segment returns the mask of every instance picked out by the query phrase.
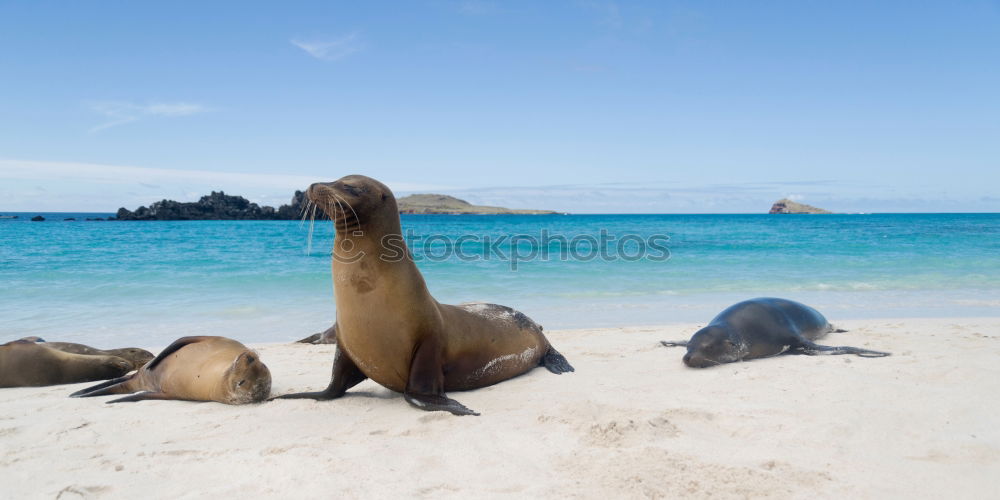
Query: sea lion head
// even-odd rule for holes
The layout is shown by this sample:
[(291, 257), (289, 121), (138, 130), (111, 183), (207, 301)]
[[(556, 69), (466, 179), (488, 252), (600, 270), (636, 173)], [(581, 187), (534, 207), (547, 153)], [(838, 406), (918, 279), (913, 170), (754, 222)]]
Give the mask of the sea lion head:
[(709, 325), (696, 332), (687, 344), (688, 351), (683, 358), (683, 362), (688, 366), (694, 368), (701, 368), (740, 360), (741, 344), (731, 333), (730, 329), (716, 325)]
[(312, 184), (306, 192), (307, 198), (333, 219), (338, 232), (377, 231), (383, 228), (398, 225), (398, 210), (394, 196), (389, 188), (377, 180), (361, 175), (349, 175), (333, 182)]
[(268, 368), (263, 364), (255, 351), (247, 350), (239, 355), (226, 372), (224, 379), (224, 389), (227, 394), (226, 402), (230, 404), (243, 404), (264, 401), (270, 393), (271, 383), (271, 376)]
[(110, 349), (106, 351), (110, 354), (127, 360), (132, 363), (133, 367), (137, 370), (156, 357), (151, 352), (137, 348), (121, 348), (119, 349)]

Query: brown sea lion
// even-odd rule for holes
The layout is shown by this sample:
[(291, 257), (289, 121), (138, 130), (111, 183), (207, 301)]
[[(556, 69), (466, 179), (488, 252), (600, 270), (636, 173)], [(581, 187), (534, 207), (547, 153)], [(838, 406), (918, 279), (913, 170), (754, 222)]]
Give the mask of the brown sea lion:
[(690, 367), (700, 368), (738, 361), (773, 356), (787, 352), (793, 354), (821, 355), (854, 354), (865, 357), (879, 357), (891, 355), (889, 353), (846, 346), (835, 347), (818, 345), (813, 342), (832, 332), (844, 332), (833, 327), (822, 314), (812, 307), (791, 300), (776, 298), (757, 298), (738, 303), (726, 309), (714, 318), (710, 324), (696, 332), (689, 341), (662, 341), (665, 346), (685, 346), (688, 350), (682, 361)]
[(102, 350), (82, 344), (66, 342), (48, 342), (43, 340), (38, 337), (26, 337), (22, 339), (23, 340), (41, 343), (45, 346), (65, 352), (77, 354), (94, 355), (105, 355), (116, 356), (130, 361), (133, 365), (133, 369), (138, 369), (156, 357), (151, 352), (138, 348), (122, 348)]
[(333, 326), (322, 332), (314, 334), (298, 341), (295, 343), (324, 344), (336, 344), (337, 326), (335, 322)]
[(133, 369), (130, 361), (114, 356), (73, 354), (50, 348), (33, 342), (19, 340), (0, 345), (0, 387), (13, 387), (42, 386), (85, 382), (120, 377)]
[(405, 244), (395, 197), (388, 187), (369, 177), (354, 175), (329, 183), (312, 184), (306, 195), (333, 219), (337, 231), (332, 262), (337, 318), (337, 345), (331, 381), (324, 391), (279, 396), (285, 398), (335, 399), (366, 378), (403, 394), (406, 401), (421, 410), (450, 412), (457, 415), (478, 415), (473, 411), (447, 397), (445, 391), (476, 389), (491, 385), (524, 373), (540, 365), (557, 374), (574, 370), (567, 360), (548, 343), (540, 326), (523, 314), (508, 307), (492, 304), (447, 305), (438, 303), (431, 295)]
[(71, 397), (87, 397), (114, 394), (136, 393), (110, 402), (128, 402), (155, 399), (164, 400), (215, 401), (228, 404), (242, 404), (262, 401), (269, 395), (271, 383), (270, 372), (256, 353), (237, 341), (222, 337), (202, 336), (179, 338), (136, 373), (75, 392)]

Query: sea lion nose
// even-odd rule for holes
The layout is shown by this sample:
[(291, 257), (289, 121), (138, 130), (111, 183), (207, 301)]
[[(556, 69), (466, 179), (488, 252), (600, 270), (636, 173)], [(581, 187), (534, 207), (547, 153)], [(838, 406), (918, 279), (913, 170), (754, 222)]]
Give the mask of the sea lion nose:
[(683, 356), (683, 361), (686, 365), (687, 364), (690, 362), (691, 358), (691, 352), (687, 353)]

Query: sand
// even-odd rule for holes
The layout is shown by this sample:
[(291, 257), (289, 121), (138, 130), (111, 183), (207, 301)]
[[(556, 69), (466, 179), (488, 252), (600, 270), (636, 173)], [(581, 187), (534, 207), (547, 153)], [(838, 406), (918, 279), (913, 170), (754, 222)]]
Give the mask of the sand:
[[(4, 478), (0, 498), (201, 498), (205, 497), (394, 498), (406, 497), (735, 498), (759, 497), (982, 498), (1000, 494), (1000, 318), (839, 321), (850, 332), (831, 335), (824, 343), (893, 351), (889, 358), (784, 356), (699, 370), (684, 368), (681, 349), (657, 346), (660, 339), (686, 339), (697, 325), (553, 331), (548, 336), (576, 367), (576, 373), (555, 376), (542, 369), (492, 387), (450, 395), (483, 415), (476, 418), (421, 412), (407, 405), (399, 395), (366, 380), (341, 400), (326, 402), (288, 400), (238, 407), (212, 403), (161, 401), (106, 405), (107, 398), (71, 399), (66, 395), (88, 384), (0, 390), (0, 469)], [(299, 344), (255, 345), (274, 374), (273, 394), (321, 389), (328, 381), (334, 347)]]

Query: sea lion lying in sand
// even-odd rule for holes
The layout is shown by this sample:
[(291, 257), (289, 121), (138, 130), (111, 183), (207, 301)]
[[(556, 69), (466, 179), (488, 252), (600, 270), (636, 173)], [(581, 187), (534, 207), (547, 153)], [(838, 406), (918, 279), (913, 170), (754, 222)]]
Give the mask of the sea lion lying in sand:
[(138, 348), (122, 348), (102, 350), (82, 344), (66, 342), (48, 342), (38, 337), (26, 337), (21, 339), (22, 340), (41, 343), (45, 346), (65, 352), (76, 354), (114, 356), (125, 359), (131, 362), (134, 369), (138, 369), (156, 357), (151, 352)]
[(296, 342), (298, 343), (321, 344), (336, 344), (337, 326), (335, 322), (333, 326), (322, 332), (314, 334)]
[(350, 388), (368, 378), (392, 390), (403, 393), (404, 399), (417, 408), (429, 411), (447, 411), (457, 415), (478, 415), (473, 411), (445, 395), (446, 391), (475, 389), (498, 383), (543, 365), (555, 374), (573, 371), (572, 365), (545, 339), (540, 326), (525, 315), (506, 306), (479, 303), (458, 305), (439, 304), (430, 294), (422, 276), (407, 249), (402, 233), (396, 200), (390, 189), (379, 181), (355, 174), (330, 183), (314, 183), (307, 192), (307, 197), (333, 219), (336, 230), (336, 242), (332, 260), (337, 316), (337, 345), (331, 381), (325, 391), (284, 395), (279, 398), (305, 398), (324, 400), (339, 398)]
[(165, 400), (214, 401), (229, 404), (240, 404), (263, 401), (269, 395), (271, 384), (270, 372), (256, 353), (237, 341), (223, 337), (201, 336), (180, 338), (166, 348), (155, 358), (135, 373), (75, 392), (71, 397), (88, 397), (115, 394), (136, 393), (129, 396), (113, 400), (108, 403), (137, 401), (154, 399)]
[(120, 377), (133, 369), (131, 361), (114, 356), (104, 355), (89, 355), (69, 353), (48, 347), (43, 344), (21, 340), (0, 345), (0, 387), (13, 387), (42, 386), (77, 383)]
[(890, 353), (845, 346), (835, 347), (818, 345), (812, 342), (832, 332), (844, 332), (835, 328), (818, 311), (806, 305), (786, 299), (774, 298), (757, 298), (738, 303), (726, 309), (713, 319), (710, 324), (696, 332), (689, 341), (662, 341), (665, 346), (686, 346), (688, 351), (683, 358), (683, 362), (690, 367), (699, 368), (738, 361), (774, 356), (785, 352), (812, 355), (854, 354), (865, 357), (881, 357), (890, 355)]

